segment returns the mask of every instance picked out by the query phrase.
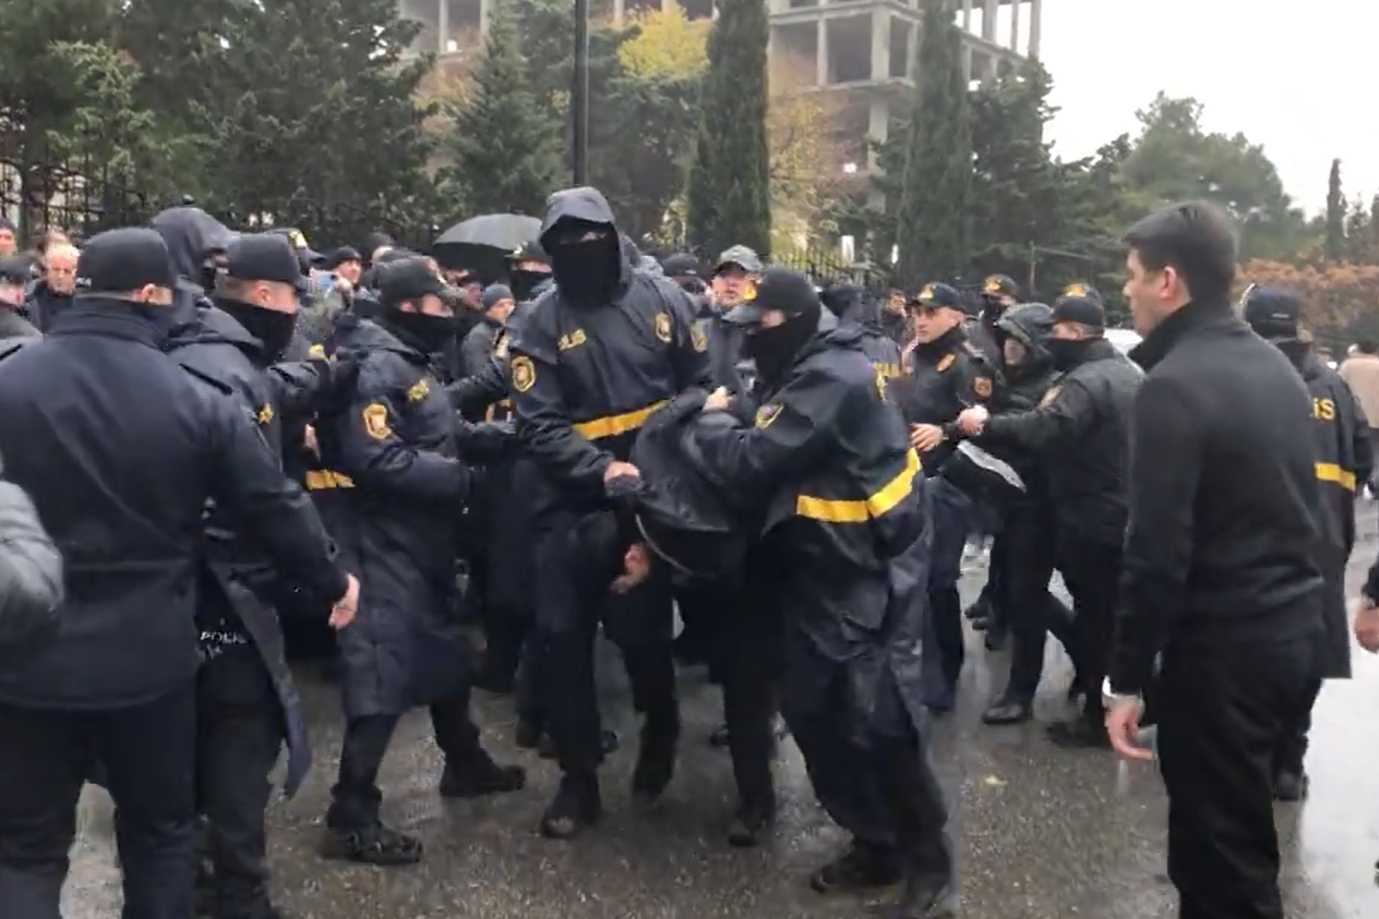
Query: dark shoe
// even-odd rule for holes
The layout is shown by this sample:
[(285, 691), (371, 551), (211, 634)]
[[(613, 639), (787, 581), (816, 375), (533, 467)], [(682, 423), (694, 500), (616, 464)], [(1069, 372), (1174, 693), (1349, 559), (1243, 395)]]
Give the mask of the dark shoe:
[(639, 806), (644, 808), (655, 804), (673, 777), (676, 759), (676, 750), (680, 727), (678, 713), (673, 713), (663, 718), (654, 720), (648, 717), (642, 728), (638, 759), (633, 776), (633, 796)]
[(521, 717), (518, 722), (514, 739), (515, 745), (523, 749), (537, 749), (541, 742), (543, 734), (541, 726), (537, 723)]
[(447, 761), (440, 783), (440, 796), (450, 798), (472, 798), (497, 793), (506, 793), (522, 789), (526, 783), (526, 772), (519, 766), (498, 766), (486, 752), (480, 750), (469, 762), (461, 764)]
[(984, 597), (980, 597), (975, 602), (964, 611), (964, 616), (970, 621), (975, 622), (978, 620), (988, 620), (991, 615), (990, 605)]
[(953, 919), (957, 916), (958, 904), (958, 893), (947, 878), (930, 876), (908, 878), (899, 904), (888, 915), (888, 919)]
[(1032, 705), (1027, 701), (1003, 697), (992, 704), (985, 712), (981, 718), (984, 723), (990, 725), (1008, 725), (1022, 723), (1032, 718)]
[(584, 778), (564, 775), (555, 798), (542, 817), (541, 833), (548, 838), (566, 840), (574, 838), (586, 827), (595, 824), (602, 815), (601, 798), (596, 777)]
[(486, 665), (483, 670), (474, 681), (474, 685), (481, 689), (497, 695), (511, 695), (515, 689), (515, 674), (508, 672), (500, 672)]
[(321, 853), (327, 859), (345, 860), (379, 866), (392, 866), (414, 864), (422, 860), (423, 846), (420, 840), (390, 829), (380, 823), (373, 826), (354, 830), (327, 829)]
[[(620, 737), (618, 733), (610, 729), (605, 729), (601, 731), (600, 746), (602, 754), (606, 756), (620, 749)], [(544, 759), (553, 760), (558, 759), (558, 752), (553, 737), (549, 734), (542, 734), (537, 747), (539, 756)]]
[(986, 616), (978, 616), (970, 618), (970, 624), (973, 630), (981, 632), (987, 630), (991, 624), (990, 618)]
[(1276, 800), (1286, 802), (1295, 802), (1303, 800), (1307, 797), (1310, 781), (1305, 771), (1300, 772), (1282, 771), (1275, 777), (1274, 788), (1274, 796)]
[(1068, 749), (1110, 749), (1110, 741), (1103, 724), (1096, 724), (1085, 718), (1080, 717), (1067, 721), (1050, 724), (1047, 730), (1050, 740), (1057, 746)]
[(893, 851), (882, 849), (860, 842), (854, 842), (841, 857), (817, 870), (810, 878), (810, 886), (817, 892), (826, 894), (864, 891), (896, 884), (902, 877), (898, 858)]
[(731, 846), (742, 848), (749, 848), (758, 845), (762, 834), (768, 829), (774, 820), (775, 809), (774, 802), (771, 806), (740, 805), (728, 833), (728, 841)]
[(731, 735), (728, 726), (726, 724), (721, 724), (712, 731), (709, 737), (709, 743), (712, 747), (719, 748), (726, 748), (730, 746), (731, 740)]
[(985, 646), (988, 651), (1000, 651), (1004, 649), (1007, 643), (1009, 634), (1008, 628), (1002, 625), (998, 625), (988, 629), (985, 638)]
[(940, 715), (949, 713), (954, 709), (956, 702), (956, 685), (945, 685), (944, 687), (928, 694), (924, 700), (924, 704), (933, 714)]

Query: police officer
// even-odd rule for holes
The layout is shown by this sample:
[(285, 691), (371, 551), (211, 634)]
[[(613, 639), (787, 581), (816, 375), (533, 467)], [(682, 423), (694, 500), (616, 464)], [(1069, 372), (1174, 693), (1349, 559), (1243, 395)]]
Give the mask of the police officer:
[(194, 621), (203, 508), (210, 497), (276, 564), (334, 607), (331, 623), (340, 628), (352, 621), (359, 585), (333, 562), (319, 519), (299, 488), (284, 477), (258, 426), (225, 382), (185, 371), (159, 350), (176, 282), (165, 243), (150, 229), (124, 229), (96, 235), (80, 257), (77, 300), (57, 318), (49, 338), (0, 359), (0, 440), (16, 447), (7, 454), (8, 473), (29, 492), (65, 559), (67, 599), (59, 615), (70, 627), (21, 662), (0, 670), (0, 902), (14, 919), (57, 916), (79, 792), (93, 756), (106, 767), (108, 786), (116, 802), (126, 916), (184, 919), (193, 912), (197, 637)]
[(645, 717), (632, 790), (642, 805), (655, 802), (671, 779), (680, 724), (671, 651), (672, 611), (665, 577), (654, 577), (610, 606), (606, 590), (575, 591), (570, 588), (581, 566), (580, 547), (569, 540), (577, 519), (607, 509), (606, 484), (620, 477), (637, 478), (637, 468), (626, 461), (637, 430), (658, 407), (684, 388), (708, 384), (707, 340), (694, 330), (690, 301), (674, 283), (634, 271), (621, 247), (612, 212), (601, 192), (588, 187), (560, 191), (550, 198), (540, 241), (553, 260), (555, 287), (539, 298), (519, 325), (511, 344), (510, 372), (519, 429), (528, 452), (544, 472), (545, 487), (533, 491), (541, 582), (537, 587), (537, 618), (548, 651), (545, 673), (552, 731), (564, 775), (559, 792), (541, 821), (544, 834), (569, 839), (599, 816), (601, 809), (597, 770), (601, 757), (599, 717), (594, 689), (593, 640), (602, 614), (610, 637), (621, 645), (638, 709)]
[(1325, 678), (1350, 678), (1350, 639), (1345, 599), (1345, 571), (1355, 540), (1354, 504), (1357, 484), (1367, 482), (1373, 465), (1367, 422), (1360, 405), (1347, 384), (1318, 358), (1308, 341), (1300, 335), (1301, 298), (1285, 290), (1253, 288), (1245, 300), (1245, 318), (1255, 332), (1278, 346), (1300, 372), (1312, 398), (1312, 425), (1317, 451), (1316, 471), (1322, 499), (1317, 515), (1323, 539), (1320, 558), (1325, 587), (1323, 605), (1324, 630), (1320, 633), (1319, 669), (1304, 710), (1281, 740), (1274, 764), (1274, 793), (1279, 800), (1296, 801), (1307, 795), (1308, 779), (1303, 766), (1312, 705)]
[(7, 343), (12, 339), (37, 338), (41, 333), (21, 312), (24, 306), (25, 288), (31, 277), (29, 260), (22, 257), (12, 256), (0, 259), (0, 343)]
[(871, 299), (863, 288), (849, 284), (831, 285), (820, 293), (821, 302), (838, 320), (840, 324), (854, 326), (860, 331), (863, 347), (877, 372), (887, 380), (902, 376), (900, 346), (882, 328), (882, 305)]
[(967, 435), (979, 435), (978, 444), (1010, 445), (1042, 456), (1057, 510), (1057, 566), (1073, 598), (1076, 621), (1076, 654), (1084, 695), (1083, 717), (1050, 725), (1050, 736), (1059, 745), (1077, 747), (1107, 747), (1100, 687), (1106, 671), (1121, 568), (1121, 549), (1127, 519), (1129, 428), (1130, 409), (1143, 374), (1105, 338), (1105, 311), (1098, 298), (1066, 296), (1055, 301), (1053, 336), (1045, 343), (1063, 376), (1032, 411), (989, 417), (983, 408), (966, 411), (959, 427)]
[(469, 797), (522, 788), (526, 779), (520, 767), (498, 767), (479, 744), (478, 730), (469, 718), (468, 646), (451, 609), (458, 520), (470, 486), (470, 472), (458, 454), (473, 433), (459, 421), (432, 367), (431, 358), (453, 333), (452, 309), (441, 299), (447, 288), (425, 259), (393, 262), (382, 275), (380, 323), (345, 317), (337, 330), (338, 352), (358, 362), (358, 379), (346, 408), (322, 422), (320, 437), (323, 454), (339, 489), (348, 494), (354, 519), (341, 544), (372, 580), (360, 610), (360, 628), (340, 635), (346, 725), (339, 774), (327, 820), (326, 856), (384, 865), (416, 862), (423, 852), (420, 841), (384, 826), (379, 817), (378, 770), (400, 716), (414, 706), (429, 705), (436, 739), (447, 759), (439, 788), (443, 797)]
[[(760, 372), (762, 401), (752, 420), (737, 425), (695, 428), (704, 470), (760, 528), (760, 540), (748, 562), (748, 577), (771, 584), (756, 596), (774, 596), (787, 625), (784, 712), (805, 758), (817, 795), (832, 816), (855, 836), (846, 854), (817, 871), (810, 881), (819, 892), (865, 889), (907, 880), (899, 917), (945, 916), (952, 907), (952, 856), (944, 831), (946, 815), (942, 794), (923, 752), (918, 643), (926, 582), (923, 557), (925, 520), (918, 479), (921, 464), (907, 440), (903, 419), (887, 399), (885, 384), (862, 349), (862, 333), (855, 325), (820, 332), (821, 304), (809, 280), (797, 273), (775, 267), (764, 274), (754, 301), (727, 314), (748, 328), (747, 346)], [(705, 411), (731, 409), (731, 397), (721, 389), (706, 402)], [(921, 549), (904, 558), (916, 541)]]
[(491, 359), (497, 339), (506, 321), (516, 304), (512, 290), (507, 285), (496, 283), (485, 288), (481, 296), (482, 313), (479, 321), (466, 335), (461, 346), (463, 376), (472, 376), (481, 372)]
[(892, 391), (910, 429), (910, 442), (920, 453), (926, 476), (932, 478), (925, 492), (934, 526), (934, 540), (929, 566), (928, 636), (937, 653), (925, 655), (926, 696), (931, 708), (941, 712), (951, 710), (964, 657), (960, 601), (957, 588), (963, 549), (977, 510), (969, 497), (940, 474), (958, 439), (955, 421), (964, 408), (990, 400), (996, 391), (997, 370), (968, 339), (965, 324), (969, 316), (967, 303), (953, 286), (937, 283), (925, 286), (912, 303), (913, 340), (907, 345), (906, 374), (891, 381)]
[(984, 279), (981, 290), (982, 307), (980, 316), (969, 325), (969, 337), (976, 346), (981, 349), (993, 366), (1000, 367), (1002, 360), (1002, 351), (998, 323), (1007, 310), (1020, 303), (1020, 288), (1013, 279), (1004, 274), (994, 274)]

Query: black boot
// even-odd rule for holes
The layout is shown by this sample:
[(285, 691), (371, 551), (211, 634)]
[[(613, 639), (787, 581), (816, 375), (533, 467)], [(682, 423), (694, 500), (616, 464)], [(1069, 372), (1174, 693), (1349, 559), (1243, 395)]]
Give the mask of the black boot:
[(450, 798), (473, 798), (495, 793), (505, 793), (519, 790), (525, 786), (526, 778), (525, 771), (519, 766), (498, 766), (486, 752), (480, 749), (466, 762), (453, 762), (448, 759), (439, 786), (440, 796)]
[(737, 812), (728, 832), (728, 840), (730, 845), (741, 848), (755, 847), (759, 843), (761, 835), (767, 831), (774, 820), (775, 814), (775, 801), (771, 801), (764, 803), (745, 802), (739, 805)]
[(325, 858), (351, 861), (378, 866), (394, 866), (418, 863), (422, 858), (423, 846), (420, 840), (389, 828), (380, 823), (367, 827), (350, 829), (327, 827), (321, 853)]
[(600, 792), (596, 775), (578, 776), (567, 774), (563, 776), (556, 796), (544, 814), (541, 825), (541, 833), (548, 838), (566, 840), (577, 836), (584, 828), (597, 822), (602, 813)]
[(1050, 739), (1055, 745), (1069, 749), (1110, 749), (1110, 742), (1105, 727), (1099, 720), (1095, 721), (1087, 716), (1081, 716), (1068, 721), (1056, 722), (1048, 726), (1047, 732)]
[(1032, 704), (1027, 700), (1006, 696), (1002, 696), (988, 707), (982, 717), (983, 722), (989, 725), (1007, 725), (1021, 723), (1030, 719), (1032, 715)]
[(900, 901), (889, 915), (889, 919), (955, 919), (958, 912), (958, 892), (945, 874), (913, 874), (907, 877)]
[(810, 886), (821, 894), (864, 891), (892, 885), (901, 880), (901, 869), (897, 853), (892, 849), (875, 846), (856, 839), (843, 855), (819, 869), (810, 878)]
[(673, 777), (676, 758), (676, 750), (680, 727), (678, 711), (673, 709), (659, 716), (648, 715), (643, 724), (638, 759), (633, 776), (633, 796), (639, 807), (646, 808), (656, 803)]

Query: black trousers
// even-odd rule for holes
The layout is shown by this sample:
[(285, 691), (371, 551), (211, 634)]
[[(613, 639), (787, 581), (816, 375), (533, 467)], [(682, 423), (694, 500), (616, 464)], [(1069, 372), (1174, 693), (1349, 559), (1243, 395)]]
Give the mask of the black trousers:
[(518, 672), (524, 645), (531, 627), (532, 617), (531, 611), (485, 602), (482, 612), (483, 627), (486, 641), (486, 650), (484, 664), (487, 674), (496, 677), (513, 678)]
[[(365, 829), (378, 823), (382, 795), (377, 785), (378, 772), (401, 714), (367, 716), (351, 719), (346, 727), (337, 782), (332, 791), (332, 803), (327, 816), (328, 827), (338, 830)], [(447, 764), (463, 765), (482, 755), (478, 729), (469, 716), (469, 693), (466, 689), (462, 694), (431, 704), (430, 711), (436, 742), (446, 756)]]
[(1091, 540), (1075, 532), (1063, 528), (1058, 537), (1057, 564), (1074, 603), (1074, 658), (1077, 662), (1084, 694), (1084, 715), (1100, 728), (1103, 721), (1102, 686), (1108, 670), (1122, 561), (1122, 547)]
[(1281, 735), (1276, 751), (1274, 765), (1275, 777), (1284, 771), (1301, 776), (1304, 771), (1304, 760), (1309, 744), (1308, 738), (1312, 719), (1312, 709), (1319, 694), (1323, 683), (1321, 678), (1314, 675), (1308, 686), (1303, 705)]
[(199, 810), (207, 819), (207, 842), (214, 871), (215, 915), (219, 919), (257, 918), (268, 914), (265, 813), (271, 792), (269, 775), (279, 755), (285, 731), (281, 709), (267, 672), (254, 649), (249, 648), (206, 664), (198, 678), (197, 696), (198, 714), (197, 773)]
[(1310, 702), (1316, 647), (1311, 638), (1275, 643), (1221, 644), (1201, 649), (1168, 648), (1155, 689), (1161, 770), (1169, 796), (1169, 873), (1181, 896), (1180, 919), (1280, 919), (1284, 916), (1277, 882), (1279, 855), (1273, 808), (1274, 755), (1280, 736)]
[(195, 818), (194, 763), (196, 734), (195, 688), (191, 682), (147, 704), (118, 709), (89, 711), (27, 709), (0, 705), (0, 912), (8, 919), (57, 919), (61, 891), (69, 867), (68, 852), (74, 840), (76, 804), (91, 761), (96, 758), (106, 766), (108, 787), (116, 805), (116, 832), (124, 882), (123, 919), (185, 919), (192, 915), (195, 866)]
[(1056, 531), (1053, 509), (1048, 501), (1020, 501), (1009, 506), (1004, 530), (999, 538), (1004, 546), (1001, 605), (1007, 614), (1013, 638), (1009, 679), (1004, 696), (1011, 701), (1031, 702), (1036, 692), (1042, 675), (1047, 634), (1051, 632), (1063, 644), (1080, 668), (1073, 613), (1047, 589), (1056, 563), (1056, 541), (1049, 536)]

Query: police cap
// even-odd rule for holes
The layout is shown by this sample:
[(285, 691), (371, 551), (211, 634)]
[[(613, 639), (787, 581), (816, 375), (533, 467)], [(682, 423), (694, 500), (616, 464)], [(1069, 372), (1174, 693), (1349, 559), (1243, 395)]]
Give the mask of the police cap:
[(924, 286), (918, 294), (911, 300), (911, 304), (921, 309), (930, 310), (944, 308), (950, 308), (971, 316), (977, 315), (979, 311), (975, 305), (971, 303), (953, 286), (942, 283), (931, 283)]
[(739, 325), (758, 325), (765, 312), (772, 309), (781, 310), (788, 317), (795, 317), (820, 307), (819, 296), (812, 282), (803, 274), (781, 267), (773, 267), (765, 271), (755, 288), (755, 292), (751, 300), (731, 310), (723, 316), (724, 321)]
[(11, 256), (0, 259), (0, 282), (24, 285), (31, 277), (30, 260), (21, 256)]
[(1253, 288), (1246, 299), (1244, 312), (1247, 323), (1260, 335), (1266, 338), (1296, 338), (1298, 331), (1298, 324), (1302, 311), (1302, 300), (1295, 292), (1274, 288)]
[(1093, 286), (1085, 282), (1078, 281), (1070, 284), (1060, 293), (1059, 298), (1077, 298), (1090, 300), (1104, 307), (1104, 299), (1101, 293)]
[(989, 296), (1008, 296), (1018, 299), (1020, 295), (1018, 286), (1014, 280), (1005, 274), (995, 274), (986, 278), (983, 283), (982, 294)]
[(722, 273), (724, 269), (730, 266), (737, 266), (748, 273), (755, 274), (761, 273), (764, 269), (763, 263), (757, 253), (752, 249), (744, 245), (735, 245), (724, 251), (719, 257), (715, 270), (715, 274)]
[(432, 269), (426, 260), (414, 257), (395, 262), (389, 262), (384, 270), (380, 287), (381, 300), (385, 306), (392, 307), (407, 301), (414, 301), (429, 295), (445, 298), (452, 292)]
[(300, 293), (306, 293), (308, 280), (302, 275), (297, 254), (292, 248), (287, 238), (280, 234), (269, 233), (243, 235), (231, 243), (227, 249), (227, 273), (229, 277), (250, 281), (270, 281), (292, 285)]
[(1085, 297), (1065, 296), (1056, 301), (1053, 311), (1053, 320), (1055, 324), (1062, 322), (1074, 322), (1096, 329), (1105, 329), (1105, 307), (1098, 301)]
[(145, 228), (121, 228), (100, 233), (90, 239), (80, 253), (77, 270), (77, 289), (84, 294), (105, 293), (126, 293), (151, 285), (171, 289), (176, 286), (176, 278), (166, 243), (158, 232)]

